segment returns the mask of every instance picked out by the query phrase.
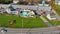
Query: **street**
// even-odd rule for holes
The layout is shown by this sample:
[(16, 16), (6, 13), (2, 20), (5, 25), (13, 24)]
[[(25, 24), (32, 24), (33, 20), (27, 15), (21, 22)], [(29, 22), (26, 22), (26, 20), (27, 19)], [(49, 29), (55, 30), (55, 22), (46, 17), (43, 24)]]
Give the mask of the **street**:
[(29, 29), (31, 28), (25, 29), (27, 28), (23, 29), (18, 29), (14, 28), (16, 29), (12, 28), (7, 28), (6, 27), (7, 31), (6, 33), (2, 33), (1, 30), (3, 28), (0, 28), (0, 34), (60, 34), (60, 30), (55, 29), (55, 27), (50, 27), (46, 28), (33, 28)]

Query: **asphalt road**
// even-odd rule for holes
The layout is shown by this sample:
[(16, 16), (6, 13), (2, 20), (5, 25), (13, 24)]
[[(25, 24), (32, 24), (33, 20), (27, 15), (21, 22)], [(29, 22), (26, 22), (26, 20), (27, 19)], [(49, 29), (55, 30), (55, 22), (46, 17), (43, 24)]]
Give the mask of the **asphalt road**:
[[(21, 28), (19, 29), (11, 28), (7, 28), (6, 27), (7, 31), (6, 33), (3, 33), (0, 31), (0, 34), (60, 34), (60, 30), (56, 29), (56, 27), (50, 27), (46, 28), (36, 28), (28, 29), (30, 28), (26, 29), (22, 29)], [(0, 28), (1, 31), (2, 28)]]

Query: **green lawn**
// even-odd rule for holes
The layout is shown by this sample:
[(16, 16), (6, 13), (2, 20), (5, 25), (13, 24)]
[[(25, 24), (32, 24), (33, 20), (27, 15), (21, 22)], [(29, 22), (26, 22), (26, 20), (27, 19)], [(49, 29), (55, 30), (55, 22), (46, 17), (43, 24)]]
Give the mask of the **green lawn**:
[(57, 13), (60, 15), (60, 5), (56, 5), (56, 9), (55, 7)]
[[(47, 26), (39, 17), (33, 18), (25, 18), (19, 17), (16, 15), (11, 15), (7, 16), (3, 14), (4, 15), (0, 15), (0, 27), (5, 27), (18, 28), (35, 28), (46, 27)], [(11, 20), (16, 20), (16, 23), (12, 25), (9, 24), (10, 19)]]
[(42, 16), (50, 22), (48, 23), (50, 23), (54, 26), (60, 25), (60, 21), (54, 20), (49, 20), (46, 16)]

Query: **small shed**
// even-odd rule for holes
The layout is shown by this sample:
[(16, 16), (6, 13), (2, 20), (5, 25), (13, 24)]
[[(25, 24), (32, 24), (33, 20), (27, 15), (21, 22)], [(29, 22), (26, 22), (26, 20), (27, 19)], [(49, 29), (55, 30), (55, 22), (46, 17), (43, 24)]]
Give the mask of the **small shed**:
[(49, 13), (51, 14), (47, 14), (47, 18), (50, 20), (55, 20), (56, 19), (56, 15), (53, 13)]

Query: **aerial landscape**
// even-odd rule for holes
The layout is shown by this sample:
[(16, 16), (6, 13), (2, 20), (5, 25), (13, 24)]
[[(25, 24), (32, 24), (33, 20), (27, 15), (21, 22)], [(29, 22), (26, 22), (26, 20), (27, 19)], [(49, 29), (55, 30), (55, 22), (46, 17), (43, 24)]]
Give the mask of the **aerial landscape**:
[(0, 33), (3, 34), (3, 33), (6, 34), (60, 34), (60, 0), (0, 0), (0, 28), (1, 32)]

